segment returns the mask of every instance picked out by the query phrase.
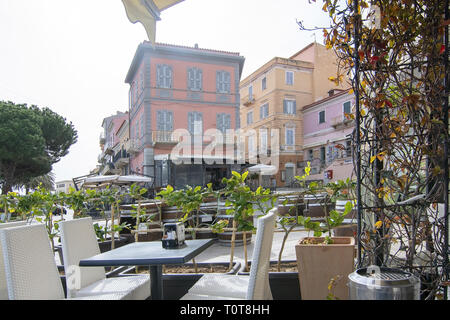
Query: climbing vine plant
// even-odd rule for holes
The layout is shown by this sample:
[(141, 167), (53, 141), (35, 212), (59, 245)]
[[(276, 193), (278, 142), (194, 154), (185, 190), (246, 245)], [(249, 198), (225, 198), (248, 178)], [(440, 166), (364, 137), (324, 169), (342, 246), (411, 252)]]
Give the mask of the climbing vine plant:
[[(448, 274), (448, 216), (443, 212), (448, 212), (448, 43), (448, 1), (438, 0), (323, 0), (323, 10), (329, 13), (331, 25), (323, 28), (325, 46), (335, 52), (338, 58), (337, 73), (328, 79), (338, 84), (349, 79), (348, 84), (357, 99), (352, 113), (345, 115), (355, 121), (353, 140), (353, 157), (358, 180), (358, 210), (359, 214), (358, 243), (358, 262), (360, 266), (372, 264), (398, 268), (411, 272), (421, 278), (421, 299), (434, 299), (445, 294)], [(308, 30), (300, 21), (300, 28)]]

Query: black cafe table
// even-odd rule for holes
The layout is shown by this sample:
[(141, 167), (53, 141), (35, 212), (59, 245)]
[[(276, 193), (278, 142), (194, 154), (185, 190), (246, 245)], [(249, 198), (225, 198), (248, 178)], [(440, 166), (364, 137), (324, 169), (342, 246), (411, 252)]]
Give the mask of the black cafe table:
[(151, 298), (154, 300), (163, 300), (162, 265), (167, 264), (183, 264), (189, 261), (212, 245), (216, 239), (199, 239), (197, 240), (186, 240), (183, 247), (175, 249), (166, 249), (162, 247), (162, 241), (138, 242), (131, 243), (120, 247), (94, 256), (89, 258), (80, 260), (79, 265), (84, 267), (93, 266), (149, 266), (151, 289)]

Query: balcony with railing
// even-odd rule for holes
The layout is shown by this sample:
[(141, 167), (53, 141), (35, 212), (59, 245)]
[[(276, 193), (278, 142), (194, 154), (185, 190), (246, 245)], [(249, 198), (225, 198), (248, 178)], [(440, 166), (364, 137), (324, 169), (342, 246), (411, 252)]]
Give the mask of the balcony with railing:
[(241, 100), (241, 104), (243, 104), (245, 106), (249, 106), (255, 102), (255, 96), (253, 95), (249, 96), (251, 95), (248, 95), (244, 96)]
[(125, 148), (128, 152), (128, 153), (132, 154), (136, 154), (136, 153), (140, 152), (140, 141), (137, 139), (129, 139), (126, 144), (125, 147)]
[(129, 164), (129, 154), (126, 150), (122, 149), (120, 151), (116, 153), (113, 157), (113, 161), (114, 165), (118, 168), (121, 168)]
[(347, 127), (352, 125), (353, 124), (353, 120), (350, 118), (344, 115), (340, 115), (331, 119), (331, 124), (333, 128), (343, 127)]
[(153, 146), (155, 146), (158, 144), (166, 145), (177, 144), (178, 142), (179, 141), (172, 136), (173, 131), (152, 131), (152, 136)]

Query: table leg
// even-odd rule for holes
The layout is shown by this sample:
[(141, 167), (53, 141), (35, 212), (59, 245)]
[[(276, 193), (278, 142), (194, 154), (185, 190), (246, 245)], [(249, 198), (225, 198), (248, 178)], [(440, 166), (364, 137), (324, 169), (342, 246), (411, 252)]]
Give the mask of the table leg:
[(151, 290), (151, 299), (154, 300), (162, 300), (163, 298), (163, 294), (162, 273), (162, 265), (152, 265), (150, 266), (149, 267), (150, 274)]

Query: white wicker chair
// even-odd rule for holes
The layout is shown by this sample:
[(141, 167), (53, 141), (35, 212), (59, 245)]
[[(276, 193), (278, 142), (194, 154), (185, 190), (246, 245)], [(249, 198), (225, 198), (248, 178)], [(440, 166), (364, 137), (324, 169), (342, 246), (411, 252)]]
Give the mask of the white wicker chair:
[[(3, 257), (6, 282), (9, 300), (53, 300), (65, 298), (63, 288), (46, 229), (44, 224), (34, 224), (0, 229), (0, 242), (3, 253)], [(104, 300), (117, 299), (117, 294), (107, 294), (80, 298), (83, 299), (100, 299)]]
[[(6, 282), (6, 278), (4, 262), (3, 257), (2, 248), (0, 245), (0, 300), (8, 300), (8, 292)], [(4, 229), (14, 227), (25, 225), (27, 223), (24, 219), (23, 221), (4, 223), (0, 223), (0, 229)]]
[(181, 300), (231, 300), (235, 299), (244, 300), (273, 300), (270, 288), (268, 276), (268, 271), (270, 260), (277, 209), (273, 209), (266, 215), (258, 218), (257, 230), (249, 276), (243, 275), (228, 275), (208, 274), (201, 277)]
[[(107, 278), (104, 267), (80, 267), (80, 271), (81, 281), (79, 290), (71, 289), (69, 283), (70, 279), (66, 276), (67, 290), (67, 296), (72, 298), (79, 297), (90, 296), (98, 294), (119, 293), (122, 295), (121, 299), (132, 300), (144, 300), (150, 297), (150, 275), (133, 275)], [(81, 259), (87, 258), (101, 253), (100, 251), (93, 226), (92, 217), (63, 221), (59, 222), (65, 272), (69, 273), (70, 266), (78, 266)]]

